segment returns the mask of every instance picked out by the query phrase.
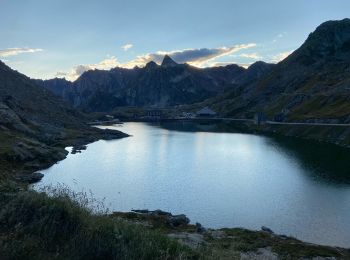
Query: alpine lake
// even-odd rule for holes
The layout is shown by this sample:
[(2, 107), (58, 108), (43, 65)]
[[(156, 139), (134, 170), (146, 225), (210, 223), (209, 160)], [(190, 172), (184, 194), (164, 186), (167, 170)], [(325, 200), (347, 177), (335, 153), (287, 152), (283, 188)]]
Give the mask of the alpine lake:
[(226, 125), (218, 123), (198, 123), (184, 122), (150, 123), (130, 122), (119, 125), (99, 127), (121, 130), (131, 137), (109, 141), (99, 141), (89, 144), (86, 150), (76, 154), (69, 154), (66, 159), (43, 171), (45, 177), (38, 183), (34, 184), (33, 188), (39, 190), (46, 186), (63, 184), (75, 191), (89, 191), (98, 199), (104, 199), (106, 206), (113, 211), (129, 211), (133, 209), (159, 209), (176, 214), (185, 214), (194, 222), (198, 222), (208, 228), (239, 227), (257, 230), (262, 226), (270, 227), (275, 233), (289, 235), (308, 242), (333, 246), (350, 247), (350, 150), (332, 145), (290, 138), (242, 133)]

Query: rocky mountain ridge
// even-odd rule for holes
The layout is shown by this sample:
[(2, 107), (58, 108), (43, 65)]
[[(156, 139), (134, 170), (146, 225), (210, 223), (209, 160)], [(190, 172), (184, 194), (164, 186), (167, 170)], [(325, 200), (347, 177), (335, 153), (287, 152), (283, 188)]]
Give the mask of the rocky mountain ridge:
[(252, 66), (256, 70), (247, 70), (237, 65), (230, 65), (223, 67), (216, 67), (200, 69), (186, 64), (178, 64), (170, 58), (167, 54), (160, 66), (151, 60), (144, 68), (135, 67), (135, 69), (115, 68), (108, 71), (98, 70), (94, 70), (85, 72), (75, 81), (71, 83), (62, 79), (55, 79), (43, 81), (37, 80), (36, 82), (60, 96), (74, 106), (89, 112), (96, 111), (110, 111), (117, 107), (124, 106), (155, 107), (161, 108), (184, 104), (189, 104), (197, 102), (224, 92), (227, 89), (233, 88), (237, 85), (259, 78), (273, 67), (273, 65), (261, 62), (257, 63)]

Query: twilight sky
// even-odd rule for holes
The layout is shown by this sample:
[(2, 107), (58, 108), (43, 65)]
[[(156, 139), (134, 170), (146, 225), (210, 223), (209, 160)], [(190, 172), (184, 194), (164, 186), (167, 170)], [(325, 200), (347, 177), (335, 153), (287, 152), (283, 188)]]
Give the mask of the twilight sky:
[(244, 0), (127, 0), (123, 1), (115, 0), (86, 0), (82, 1), (70, 0), (0, 0), (0, 59), (13, 68), (33, 78), (42, 78), (65, 77), (72, 81), (86, 70), (95, 68), (108, 69), (118, 66), (125, 67), (142, 66), (150, 60), (160, 62), (164, 54), (169, 54), (177, 62), (186, 62), (199, 67), (222, 65), (234, 63), (246, 66), (258, 60), (276, 63), (301, 45), (309, 34), (320, 24), (325, 21), (342, 19), (350, 16), (350, 0)]

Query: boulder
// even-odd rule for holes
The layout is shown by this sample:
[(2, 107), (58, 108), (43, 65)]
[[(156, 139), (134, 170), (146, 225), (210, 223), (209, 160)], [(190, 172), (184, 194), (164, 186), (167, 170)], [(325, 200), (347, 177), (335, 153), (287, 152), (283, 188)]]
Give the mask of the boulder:
[(173, 215), (169, 212), (166, 212), (159, 209), (156, 210), (151, 213), (159, 216), (169, 216)]
[(143, 214), (148, 214), (150, 211), (147, 209), (142, 209), (140, 210), (130, 210), (133, 212)]
[(206, 230), (201, 224), (197, 222), (195, 225), (196, 227), (196, 232), (201, 233), (207, 232), (206, 231)]
[(33, 173), (28, 175), (24, 175), (17, 177), (17, 179), (23, 182), (34, 183), (40, 181), (44, 176), (45, 175), (39, 172), (35, 172)]
[(146, 209), (143, 209), (139, 210), (133, 210), (131, 211), (137, 213), (142, 214), (146, 214), (160, 216), (171, 216), (173, 215), (169, 212), (166, 212), (159, 209), (152, 211)]
[(189, 218), (186, 217), (186, 215), (182, 214), (178, 215), (169, 216), (169, 222), (171, 226), (175, 227), (184, 225), (188, 225), (190, 221)]
[(267, 233), (273, 234), (274, 232), (269, 228), (265, 226), (263, 226), (262, 225), (261, 230)]
[(153, 211), (151, 211), (146, 209), (143, 209), (139, 210), (133, 210), (131, 211), (141, 215), (145, 215), (162, 222), (168, 226), (172, 227), (185, 226), (189, 224), (190, 220), (190, 219), (186, 217), (187, 216), (183, 214), (177, 215), (173, 215), (169, 212), (163, 211), (158, 209)]
[(86, 150), (87, 148), (87, 146), (85, 145), (78, 145), (74, 146), (71, 152), (71, 154), (81, 153), (82, 150)]

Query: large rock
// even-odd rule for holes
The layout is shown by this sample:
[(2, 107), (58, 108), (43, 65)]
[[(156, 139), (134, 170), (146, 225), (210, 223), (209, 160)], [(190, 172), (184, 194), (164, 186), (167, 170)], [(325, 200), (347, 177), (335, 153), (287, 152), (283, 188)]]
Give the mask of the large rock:
[(173, 215), (169, 212), (166, 212), (158, 209), (153, 211), (147, 210), (148, 209), (143, 209), (141, 210), (132, 210), (132, 212), (143, 215), (158, 219), (159, 221), (163, 222), (172, 227), (185, 226), (189, 224), (190, 223), (190, 219), (186, 217), (187, 216), (183, 214), (177, 215)]
[(23, 182), (34, 183), (40, 181), (44, 176), (45, 175), (39, 172), (34, 172), (34, 173), (26, 175), (18, 176), (17, 179)]
[(181, 226), (185, 226), (185, 225), (189, 224), (190, 220), (190, 219), (185, 216), (187, 215), (181, 214), (179, 215), (174, 215), (169, 217), (170, 224), (175, 227)]
[(263, 226), (262, 225), (261, 230), (267, 233), (273, 234), (275, 232), (271, 231), (273, 230), (265, 226)]

